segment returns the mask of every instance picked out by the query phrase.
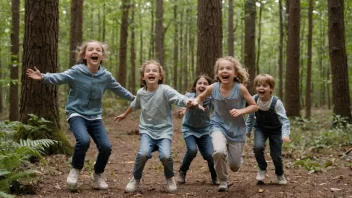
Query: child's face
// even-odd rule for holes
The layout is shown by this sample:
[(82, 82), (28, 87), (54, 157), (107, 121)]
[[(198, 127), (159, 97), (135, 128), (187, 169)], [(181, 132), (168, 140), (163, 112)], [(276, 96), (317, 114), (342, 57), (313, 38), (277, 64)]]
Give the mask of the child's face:
[(261, 98), (265, 97), (266, 99), (270, 97), (273, 90), (270, 86), (269, 84), (265, 83), (258, 83), (256, 86), (256, 90), (260, 98), (261, 96)]
[(86, 47), (85, 53), (83, 59), (85, 59), (87, 63), (88, 66), (99, 66), (101, 61), (104, 57), (103, 56), (103, 50), (101, 44), (96, 42), (89, 42)]
[(149, 85), (158, 84), (158, 81), (162, 79), (162, 77), (160, 73), (160, 68), (156, 65), (152, 63), (145, 66), (144, 70), (144, 74), (142, 79), (146, 82), (147, 86)]
[(206, 89), (209, 85), (208, 81), (203, 77), (199, 78), (196, 84), (195, 91), (196, 89), (196, 94), (197, 96), (206, 90)]
[(217, 74), (217, 75), (219, 79), (222, 83), (228, 83), (233, 82), (236, 74), (235, 75), (235, 71), (233, 63), (227, 60), (220, 60), (219, 63)]

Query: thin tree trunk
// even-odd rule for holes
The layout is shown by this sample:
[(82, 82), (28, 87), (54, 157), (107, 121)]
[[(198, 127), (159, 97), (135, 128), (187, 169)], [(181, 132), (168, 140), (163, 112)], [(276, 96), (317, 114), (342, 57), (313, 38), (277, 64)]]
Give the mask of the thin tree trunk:
[(288, 28), (287, 51), (287, 59), (286, 63), (287, 65), (286, 69), (285, 98), (287, 114), (289, 116), (300, 116), (300, 104), (299, 85), (300, 51), (300, 0), (291, 0), (289, 6), (289, 17)]
[(257, 45), (258, 45), (257, 49), (256, 64), (255, 62), (256, 66), (256, 73), (257, 75), (260, 74), (259, 62), (260, 58), (261, 42), (261, 35), (262, 19), (262, 13), (264, 5), (263, 1), (260, 0), (259, 16), (258, 27), (258, 32)]
[(234, 56), (234, 23), (233, 19), (234, 15), (233, 6), (233, 0), (229, 0), (228, 3), (228, 55), (230, 56)]
[(155, 41), (154, 37), (155, 39), (154, 27), (155, 29), (154, 20), (154, 9), (153, 11), (154, 5), (154, 0), (151, 0), (151, 21), (150, 38), (150, 42), (149, 51), (148, 55), (149, 55), (148, 59), (155, 59), (154, 57), (155, 45), (154, 47), (155, 42), (153, 41)]
[(352, 117), (350, 107), (350, 95), (348, 77), (348, 68), (345, 41), (344, 11), (344, 0), (328, 0), (328, 4), (329, 32), (329, 48), (331, 68), (332, 75), (333, 107), (333, 111), (335, 115), (339, 115), (346, 118), (348, 122), (352, 123)]
[(245, 53), (244, 58), (244, 65), (248, 68), (249, 76), (248, 88), (249, 92), (253, 95), (255, 94), (255, 88), (253, 87), (253, 83), (255, 76), (255, 69), (256, 71), (255, 64), (255, 55), (256, 57), (255, 50), (255, 32), (256, 11), (256, 7), (255, 0), (246, 0), (245, 7), (245, 44), (244, 49)]
[(126, 87), (126, 83), (127, 65), (127, 50), (128, 30), (128, 17), (130, 6), (129, 1), (127, 0), (123, 0), (121, 10), (122, 8), (122, 15), (120, 33), (120, 40), (119, 63), (119, 67), (117, 77), (118, 75), (118, 82), (122, 85), (120, 86)]
[(283, 25), (284, 27), (283, 20), (283, 15), (284, 15), (282, 7), (282, 0), (279, 0), (279, 9), (280, 25), (279, 23), (280, 31), (279, 48), (279, 97), (280, 97), (282, 101), (284, 101), (283, 94), (283, 83), (284, 85), (283, 78), (283, 44), (284, 34)]
[(173, 42), (174, 42), (173, 60), (173, 85), (176, 89), (177, 88), (178, 78), (177, 80), (178, 75), (177, 71), (178, 67), (178, 50), (179, 52), (178, 45), (178, 31), (179, 25), (178, 27), (177, 12), (177, 4), (175, 3), (173, 7), (174, 14), (173, 12), (173, 14), (175, 22), (174, 21), (174, 26), (175, 26)]
[(12, 22), (11, 43), (11, 73), (10, 75), (11, 81), (15, 81), (10, 83), (10, 109), (9, 120), (12, 121), (18, 121), (19, 119), (19, 109), (18, 82), (19, 76), (18, 72), (19, 58), (19, 40), (20, 12), (19, 14), (20, 8), (20, 0), (12, 0)]
[(106, 30), (106, 13), (105, 15), (106, 11), (106, 4), (104, 0), (103, 3), (103, 11), (102, 16), (103, 14), (102, 21), (102, 42), (105, 42)]
[(306, 89), (306, 95), (305, 99), (306, 103), (306, 111), (305, 118), (310, 119), (311, 115), (311, 89), (312, 83), (311, 85), (312, 67), (312, 39), (313, 21), (312, 17), (313, 9), (313, 0), (309, 0), (308, 20), (309, 25), (308, 30), (308, 59), (307, 70)]
[(130, 89), (133, 94), (136, 94), (136, 61), (135, 42), (135, 22), (134, 18), (135, 8), (134, 2), (132, 2), (131, 10), (132, 14), (131, 21), (131, 37), (130, 42), (131, 40), (130, 49), (130, 54), (131, 68), (130, 81)]
[[(167, 73), (167, 68), (165, 64), (164, 66), (164, 44), (163, 46), (164, 40), (164, 35), (165, 29), (163, 25), (163, 0), (156, 0), (157, 3), (156, 8), (156, 20), (155, 33), (155, 37), (156, 55), (159, 62), (164, 68), (166, 75)], [(166, 84), (166, 80), (167, 78), (165, 75), (164, 77), (164, 81)]]

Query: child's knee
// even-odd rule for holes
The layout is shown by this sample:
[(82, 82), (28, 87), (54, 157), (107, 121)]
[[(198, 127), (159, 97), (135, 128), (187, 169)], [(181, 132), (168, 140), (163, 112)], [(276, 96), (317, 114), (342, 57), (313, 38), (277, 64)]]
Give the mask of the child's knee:
[(226, 157), (226, 153), (224, 152), (218, 151), (214, 151), (214, 154), (213, 152), (212, 157), (215, 159), (213, 160), (221, 159), (225, 159)]
[(241, 164), (230, 164), (230, 167), (231, 171), (236, 172), (238, 172), (241, 166)]

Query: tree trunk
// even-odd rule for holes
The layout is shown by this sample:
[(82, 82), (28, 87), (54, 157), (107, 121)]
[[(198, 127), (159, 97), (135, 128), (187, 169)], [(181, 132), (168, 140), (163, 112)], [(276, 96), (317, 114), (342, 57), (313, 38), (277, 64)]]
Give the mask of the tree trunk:
[(279, 0), (279, 9), (280, 25), (279, 23), (280, 30), (279, 47), (279, 89), (278, 94), (279, 92), (279, 97), (280, 97), (282, 101), (284, 101), (283, 94), (283, 83), (284, 85), (283, 78), (283, 47), (284, 33), (283, 26), (284, 28), (283, 19), (283, 15), (284, 15), (282, 7), (282, 0)]
[(68, 68), (72, 67), (75, 63), (75, 53), (76, 47), (82, 43), (82, 33), (83, 13), (83, 1), (85, 0), (72, 0), (71, 3), (71, 10), (70, 39), (70, 48), (69, 59), (69, 63)]
[(9, 120), (12, 121), (18, 121), (19, 119), (19, 110), (18, 105), (19, 107), (18, 85), (19, 73), (18, 75), (19, 53), (19, 40), (20, 12), (19, 14), (20, 8), (20, 0), (12, 0), (12, 22), (11, 43), (11, 71), (10, 77), (12, 82), (10, 84), (10, 97), (9, 95), (10, 103), (10, 107)]
[(155, 42), (154, 37), (155, 39), (155, 34), (154, 29), (155, 31), (154, 16), (154, 0), (151, 0), (150, 2), (151, 4), (151, 8), (150, 6), (151, 12), (151, 21), (150, 38), (150, 44), (149, 48), (148, 59), (155, 59), (154, 55), (155, 49)]
[(198, 33), (197, 56), (197, 76), (201, 72), (206, 74), (211, 77), (214, 77), (214, 65), (217, 59), (221, 57), (222, 55), (222, 5), (220, 0), (198, 0)]
[(286, 104), (285, 105), (287, 112), (287, 116), (300, 116), (300, 106), (299, 83), (300, 53), (300, 0), (291, 0), (289, 6), (289, 10), (288, 32), (287, 47), (286, 75), (285, 92), (285, 100)]
[(131, 93), (136, 94), (136, 61), (135, 42), (135, 22), (134, 18), (135, 8), (134, 2), (131, 7), (132, 11), (131, 24), (131, 36), (130, 43), (131, 41), (130, 48), (130, 54), (131, 68), (130, 81), (130, 87)]
[(119, 46), (120, 44), (119, 59), (119, 65), (118, 74), (115, 76), (118, 76), (118, 82), (122, 85), (120, 86), (126, 87), (126, 83), (127, 65), (127, 50), (128, 30), (128, 15), (130, 7), (129, 1), (127, 0), (123, 0), (122, 3), (121, 10), (122, 8), (122, 15), (120, 33), (120, 41)]
[(178, 81), (177, 76), (178, 78), (177, 68), (178, 70), (178, 50), (179, 52), (178, 43), (178, 31), (179, 25), (178, 27), (177, 12), (177, 4), (175, 3), (173, 7), (173, 12), (174, 10), (173, 17), (175, 21), (174, 22), (174, 26), (175, 26), (173, 42), (174, 42), (173, 59), (173, 87), (176, 88), (177, 88)]
[(233, 19), (234, 15), (233, 6), (233, 0), (229, 0), (228, 3), (228, 55), (230, 56), (234, 56), (234, 27), (233, 23), (234, 23)]
[(24, 47), (22, 63), (22, 94), (20, 106), (20, 121), (26, 124), (29, 119), (28, 114), (33, 114), (51, 121), (53, 123), (49, 126), (52, 130), (51, 139), (57, 140), (61, 141), (61, 146), (58, 150), (53, 152), (72, 154), (72, 149), (67, 139), (61, 130), (58, 107), (58, 100), (57, 87), (32, 80), (26, 76), (26, 70), (35, 66), (43, 73), (49, 72), (51, 73), (55, 73), (57, 68), (58, 32), (58, 19), (59, 21), (58, 5), (59, 1), (45, 0), (25, 0), (25, 20)]
[(156, 0), (157, 4), (156, 5), (156, 10), (155, 37), (156, 55), (157, 58), (159, 62), (163, 67), (165, 71), (164, 81), (166, 84), (166, 80), (167, 78), (166, 76), (167, 72), (167, 68), (165, 64), (164, 66), (164, 44), (163, 46), (164, 40), (164, 34), (165, 30), (163, 24), (163, 0)]
[(313, 20), (312, 16), (313, 18), (312, 12), (313, 14), (313, 0), (309, 0), (308, 20), (309, 25), (308, 30), (308, 59), (307, 70), (306, 89), (306, 95), (305, 99), (306, 103), (306, 111), (305, 118), (310, 119), (311, 115), (311, 89), (312, 83), (311, 85), (312, 67), (312, 40)]
[(255, 62), (256, 66), (256, 73), (257, 75), (260, 74), (259, 62), (260, 58), (261, 42), (261, 35), (262, 19), (262, 13), (264, 6), (264, 2), (260, 0), (259, 16), (258, 27), (258, 35), (257, 42), (258, 46), (257, 49), (256, 64)]
[(253, 87), (253, 83), (255, 76), (255, 45), (255, 33), (256, 7), (255, 0), (246, 0), (245, 7), (245, 36), (244, 57), (244, 64), (248, 69), (249, 75), (248, 90), (253, 96), (255, 93), (255, 88)]
[(344, 14), (344, 0), (328, 0), (328, 17), (329, 21), (328, 23), (329, 29), (328, 33), (329, 37), (329, 48), (330, 58), (332, 77), (332, 85), (333, 111), (335, 115), (339, 115), (347, 118), (350, 123), (352, 122), (351, 116), (350, 103), (350, 95), (348, 77), (348, 68), (346, 52), (345, 43), (345, 37)]

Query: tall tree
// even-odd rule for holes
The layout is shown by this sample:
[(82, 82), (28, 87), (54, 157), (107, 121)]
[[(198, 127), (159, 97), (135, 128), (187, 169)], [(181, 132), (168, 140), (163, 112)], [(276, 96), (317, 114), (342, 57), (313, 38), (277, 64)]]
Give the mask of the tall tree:
[(165, 71), (167, 70), (166, 66), (164, 64), (164, 37), (165, 29), (163, 25), (163, 0), (156, 0), (156, 14), (155, 33), (155, 40), (156, 52), (156, 56), (160, 64), (164, 67)]
[(256, 66), (256, 74), (259, 74), (260, 72), (259, 64), (261, 48), (262, 25), (262, 14), (264, 7), (264, 2), (262, 0), (258, 1), (260, 2), (259, 13), (258, 28), (258, 32), (257, 45), (257, 49), (256, 64), (255, 62)]
[(306, 112), (305, 117), (308, 119), (310, 119), (311, 115), (311, 90), (312, 82), (311, 84), (312, 68), (312, 41), (313, 21), (313, 0), (309, 0), (308, 19), (308, 57), (307, 70), (306, 89), (306, 94), (305, 98), (306, 104)]
[(48, 136), (52, 139), (61, 141), (61, 146), (64, 150), (54, 151), (57, 152), (72, 153), (69, 143), (60, 129), (60, 119), (58, 107), (58, 100), (57, 87), (53, 85), (49, 85), (36, 81), (32, 80), (26, 76), (26, 70), (35, 66), (43, 73), (49, 72), (54, 73), (56, 72), (58, 59), (58, 23), (59, 17), (58, 6), (59, 0), (25, 0), (25, 29), (23, 46), (22, 71), (22, 86), (20, 108), (20, 122), (27, 123), (29, 118), (28, 114), (33, 114), (51, 121), (52, 123), (50, 127), (52, 130)]
[(279, 23), (280, 30), (279, 47), (279, 61), (278, 66), (279, 64), (279, 97), (282, 99), (280, 100), (284, 100), (283, 95), (283, 83), (284, 85), (283, 78), (283, 48), (284, 32), (283, 15), (284, 15), (282, 7), (282, 0), (279, 0), (279, 13), (280, 25)]
[(328, 32), (329, 38), (329, 48), (332, 78), (333, 107), (334, 114), (342, 116), (347, 118), (350, 123), (352, 122), (350, 106), (350, 97), (348, 77), (348, 68), (346, 52), (345, 43), (344, 4), (344, 0), (328, 0), (328, 24), (329, 28)]
[(234, 23), (233, 25), (234, 21), (233, 19), (234, 15), (233, 4), (233, 0), (229, 0), (228, 3), (228, 55), (230, 56), (234, 56)]
[(197, 56), (197, 76), (201, 72), (206, 74), (211, 77), (215, 76), (214, 75), (214, 65), (217, 59), (221, 57), (222, 53), (222, 5), (220, 0), (198, 0), (198, 33)]
[(121, 26), (120, 31), (120, 41), (119, 46), (120, 44), (119, 57), (119, 67), (118, 72), (116, 76), (118, 76), (118, 82), (124, 87), (126, 87), (126, 83), (127, 65), (127, 50), (128, 30), (128, 15), (130, 7), (130, 5), (129, 0), (123, 0), (121, 8), (122, 12)]
[(70, 46), (69, 63), (68, 67), (72, 67), (74, 65), (75, 61), (75, 50), (78, 45), (82, 43), (82, 33), (83, 13), (83, 1), (85, 0), (72, 0), (71, 3), (71, 12), (70, 31)]
[(287, 51), (286, 71), (285, 96), (285, 105), (287, 112), (287, 116), (300, 116), (300, 104), (299, 81), (300, 56), (300, 0), (291, 0), (289, 4), (289, 15), (288, 28)]
[(131, 9), (132, 13), (131, 22), (130, 29), (131, 27), (130, 52), (131, 69), (130, 80), (130, 89), (133, 94), (136, 94), (136, 61), (135, 36), (135, 15), (135, 4), (133, 0), (132, 2)]
[(178, 53), (179, 49), (178, 44), (178, 40), (179, 34), (178, 36), (178, 31), (179, 25), (178, 27), (177, 10), (177, 5), (178, 4), (174, 3), (173, 8), (174, 27), (174, 36), (173, 40), (174, 44), (173, 57), (173, 85), (176, 89), (177, 87), (178, 82), (177, 80), (178, 72), (177, 74), (178, 64)]
[(255, 92), (255, 88), (253, 87), (253, 83), (255, 76), (256, 71), (255, 66), (255, 33), (256, 7), (255, 0), (246, 0), (245, 5), (245, 36), (244, 57), (244, 65), (248, 68), (249, 76), (248, 91), (253, 95)]
[(18, 104), (19, 106), (18, 86), (18, 82), (19, 76), (18, 72), (19, 56), (19, 29), (20, 21), (19, 23), (20, 15), (19, 10), (20, 4), (20, 0), (12, 0), (12, 22), (11, 43), (11, 72), (10, 76), (12, 81), (10, 84), (10, 109), (9, 120), (12, 121), (18, 121), (19, 117), (19, 111)]

